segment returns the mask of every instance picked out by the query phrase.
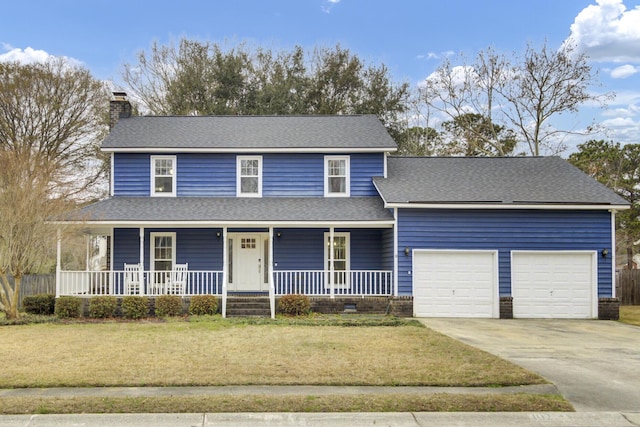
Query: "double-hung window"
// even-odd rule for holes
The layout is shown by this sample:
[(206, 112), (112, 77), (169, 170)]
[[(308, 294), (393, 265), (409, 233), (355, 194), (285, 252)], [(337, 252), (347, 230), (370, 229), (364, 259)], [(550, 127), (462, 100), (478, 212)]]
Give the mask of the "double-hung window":
[(237, 156), (237, 196), (250, 197), (261, 197), (262, 193), (262, 156)]
[(349, 156), (325, 156), (325, 174), (324, 193), (325, 197), (348, 197), (350, 193), (350, 160)]
[(176, 196), (176, 156), (151, 156), (151, 196)]

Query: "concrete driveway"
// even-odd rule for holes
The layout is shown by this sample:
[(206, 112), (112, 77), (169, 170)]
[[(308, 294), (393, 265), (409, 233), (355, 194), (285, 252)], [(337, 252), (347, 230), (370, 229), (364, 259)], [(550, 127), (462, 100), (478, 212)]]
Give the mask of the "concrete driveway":
[(559, 390), (573, 405), (576, 411), (610, 411), (633, 412), (640, 411), (640, 328), (611, 321), (584, 320), (474, 319), (429, 318), (420, 320), (428, 327), (468, 344), (494, 354), (541, 375), (556, 385)]

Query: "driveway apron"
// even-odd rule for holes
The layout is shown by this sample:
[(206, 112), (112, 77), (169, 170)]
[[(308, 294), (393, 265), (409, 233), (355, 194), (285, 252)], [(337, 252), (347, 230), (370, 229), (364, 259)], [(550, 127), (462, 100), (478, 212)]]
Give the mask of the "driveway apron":
[(424, 318), (420, 320), (428, 327), (458, 340), (496, 355), (541, 375), (556, 385), (558, 389), (573, 405), (576, 411), (640, 411), (640, 328), (612, 321), (587, 320), (481, 319)]

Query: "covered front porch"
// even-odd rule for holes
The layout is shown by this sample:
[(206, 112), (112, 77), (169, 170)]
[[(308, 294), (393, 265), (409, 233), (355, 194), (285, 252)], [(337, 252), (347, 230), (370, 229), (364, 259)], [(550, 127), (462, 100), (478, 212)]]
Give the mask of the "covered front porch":
[(57, 296), (135, 295), (154, 296), (169, 294), (187, 296), (208, 294), (220, 296), (222, 303), (222, 315), (226, 314), (227, 295), (247, 293), (269, 295), (271, 302), (271, 315), (275, 315), (275, 296), (297, 293), (315, 297), (356, 296), (397, 296), (393, 271), (396, 264), (394, 218), (379, 199), (367, 197), (342, 199), (300, 198), (268, 198), (254, 199), (224, 198), (164, 198), (114, 197), (82, 209), (77, 215), (84, 220), (76, 222), (87, 231), (87, 257), (85, 271), (70, 271), (63, 269), (60, 260), (62, 249), (59, 244), (57, 270)]

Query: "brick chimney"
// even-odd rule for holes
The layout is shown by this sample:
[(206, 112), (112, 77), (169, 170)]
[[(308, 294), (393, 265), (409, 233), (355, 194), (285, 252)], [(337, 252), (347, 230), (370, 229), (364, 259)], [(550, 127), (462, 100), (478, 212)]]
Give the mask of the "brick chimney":
[(113, 92), (113, 98), (110, 102), (110, 131), (116, 125), (119, 119), (123, 118), (127, 118), (131, 117), (132, 113), (132, 107), (130, 103), (127, 99), (127, 95), (126, 92)]

